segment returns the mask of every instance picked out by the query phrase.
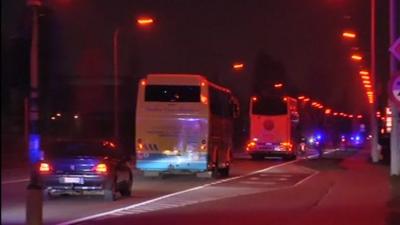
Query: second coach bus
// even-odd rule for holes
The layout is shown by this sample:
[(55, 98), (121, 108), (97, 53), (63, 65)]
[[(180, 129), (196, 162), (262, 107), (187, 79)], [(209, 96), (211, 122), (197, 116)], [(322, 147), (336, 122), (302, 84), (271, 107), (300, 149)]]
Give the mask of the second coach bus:
[(232, 159), (233, 135), (233, 119), (238, 116), (238, 102), (229, 89), (214, 84), (201, 75), (179, 74), (151, 74), (139, 81), (136, 115), (136, 167), (144, 172), (145, 176), (157, 176), (167, 173), (177, 174), (182, 173), (194, 173), (200, 176), (213, 176), (217, 175), (228, 176)]
[(250, 99), (249, 120), (250, 118), (250, 139), (246, 148), (247, 153), (254, 159), (261, 159), (267, 156), (277, 156), (282, 157), (285, 159), (295, 159), (298, 139), (297, 126), (299, 122), (299, 114), (297, 110), (297, 103), (296, 99), (290, 97), (272, 96), (255, 96)]

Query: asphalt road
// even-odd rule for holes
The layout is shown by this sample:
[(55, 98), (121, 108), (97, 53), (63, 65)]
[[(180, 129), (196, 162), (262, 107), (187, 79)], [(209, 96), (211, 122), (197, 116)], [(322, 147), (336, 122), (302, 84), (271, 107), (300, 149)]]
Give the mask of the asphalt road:
[[(147, 178), (139, 176), (135, 176), (134, 191), (133, 196), (128, 198), (122, 198), (114, 202), (105, 202), (101, 196), (61, 196), (44, 202), (43, 209), (43, 218), (44, 224), (59, 224), (79, 221), (83, 218), (93, 216), (93, 214), (95, 219), (103, 213), (108, 213), (113, 210), (125, 213), (130, 210), (123, 210), (124, 208), (135, 207), (139, 204), (142, 204), (143, 210), (157, 211), (161, 209), (172, 208), (179, 206), (189, 206), (199, 202), (208, 202), (217, 200), (230, 198), (234, 196), (251, 194), (261, 192), (266, 189), (282, 188), (287, 186), (293, 185), (309, 176), (312, 172), (309, 171), (305, 172), (294, 171), (296, 175), (289, 175), (294, 172), (285, 173), (278, 175), (274, 174), (252, 173), (274, 167), (280, 165), (288, 163), (281, 160), (273, 160), (253, 161), (249, 159), (236, 159), (232, 167), (231, 178), (218, 180), (205, 178), (199, 178), (192, 176), (174, 176), (163, 178)], [(15, 172), (15, 174), (8, 174), (7, 178), (2, 179), (2, 224), (25, 224), (25, 210), (27, 179), (21, 173)], [(165, 204), (156, 201), (164, 199), (173, 202)], [(175, 202), (174, 198), (182, 198), (179, 203)], [(211, 196), (205, 200), (204, 196)], [(250, 188), (255, 185), (259, 188)], [(167, 197), (172, 194), (172, 198)]]

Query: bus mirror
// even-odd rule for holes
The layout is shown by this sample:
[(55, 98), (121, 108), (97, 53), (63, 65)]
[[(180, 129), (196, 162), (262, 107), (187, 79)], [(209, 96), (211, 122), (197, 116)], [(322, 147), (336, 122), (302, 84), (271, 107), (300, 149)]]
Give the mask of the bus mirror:
[(295, 113), (291, 114), (291, 118), (290, 116), (291, 121), (295, 123), (299, 123), (300, 121), (299, 122), (299, 117), (298, 113)]

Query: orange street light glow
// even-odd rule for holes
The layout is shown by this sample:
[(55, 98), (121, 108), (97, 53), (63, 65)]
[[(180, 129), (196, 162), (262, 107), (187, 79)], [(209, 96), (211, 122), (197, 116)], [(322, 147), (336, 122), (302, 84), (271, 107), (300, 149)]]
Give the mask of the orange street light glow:
[(359, 74), (364, 75), (369, 75), (369, 72), (364, 70), (363, 70), (359, 72)]
[(257, 97), (252, 97), (252, 101), (257, 101)]
[(357, 61), (361, 61), (363, 59), (362, 56), (355, 54), (354, 53), (351, 57), (352, 60)]
[(274, 87), (277, 88), (282, 88), (283, 86), (283, 84), (282, 83), (281, 83), (274, 84)]
[(343, 37), (348, 38), (353, 38), (351, 39), (356, 38), (356, 34), (353, 32), (352, 32), (346, 31), (348, 32), (343, 32), (342, 35)]
[(306, 102), (310, 101), (310, 98), (306, 98), (302, 101)]
[(367, 88), (372, 88), (372, 85), (368, 84), (365, 84), (364, 87)]
[(366, 75), (362, 75), (361, 78), (365, 80), (369, 80), (370, 78), (370, 77)]
[(299, 96), (298, 99), (300, 100), (302, 100), (306, 97), (302, 96)]
[(233, 64), (233, 69), (238, 70), (239, 70), (244, 68), (244, 64), (242, 63), (237, 63)]
[(153, 23), (155, 21), (151, 18), (139, 18), (138, 20), (137, 18), (137, 23), (140, 25), (149, 25)]
[(368, 80), (363, 80), (363, 83), (366, 84), (370, 84), (372, 83)]

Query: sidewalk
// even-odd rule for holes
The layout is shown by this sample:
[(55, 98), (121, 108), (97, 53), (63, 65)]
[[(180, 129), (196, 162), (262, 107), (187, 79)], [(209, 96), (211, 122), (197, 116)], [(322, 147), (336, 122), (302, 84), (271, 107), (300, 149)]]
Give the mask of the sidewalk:
[(335, 225), (339, 224), (364, 225), (400, 225), (400, 177), (391, 177), (389, 173), (389, 168), (380, 164), (372, 164), (369, 159), (370, 153), (366, 150), (357, 150), (354, 154), (349, 156), (349, 151), (336, 152), (325, 157), (319, 164), (319, 170), (324, 171), (321, 175), (326, 176), (321, 179), (326, 179), (331, 185), (324, 197), (308, 212), (299, 218), (296, 224), (314, 224)]

